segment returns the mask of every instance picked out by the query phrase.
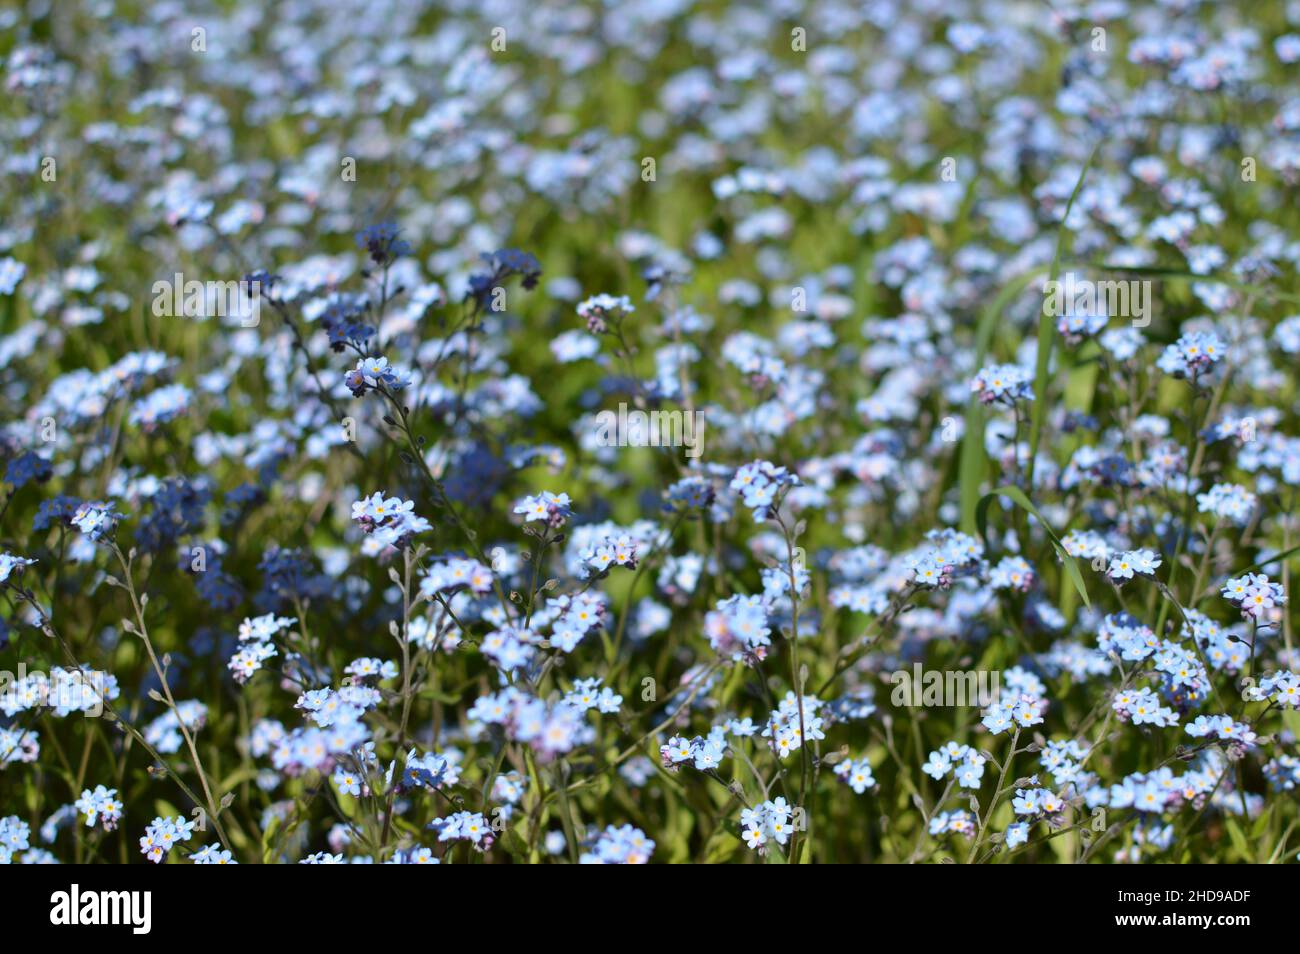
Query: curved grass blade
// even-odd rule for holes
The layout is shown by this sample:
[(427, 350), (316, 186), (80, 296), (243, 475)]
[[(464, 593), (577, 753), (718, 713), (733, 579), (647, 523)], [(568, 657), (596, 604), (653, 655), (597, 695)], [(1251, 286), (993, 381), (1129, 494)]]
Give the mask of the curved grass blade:
[[(969, 534), (976, 528), (976, 506), (980, 499), (980, 488), (984, 479), (987, 465), (984, 442), (985, 413), (976, 396), (972, 395), (968, 400), (958, 473), (961, 508), (961, 529)], [(1044, 273), (1044, 268), (1030, 270), (1016, 277), (1006, 284), (995, 299), (982, 311), (976, 328), (976, 367), (981, 366), (987, 353), (995, 323), (1012, 301), (1036, 279)]]
[(1091, 603), (1083, 577), (1074, 558), (1066, 552), (1058, 536), (1026, 495), (1019, 487), (1008, 485), (999, 488), (980, 499), (977, 508), (978, 531), (982, 539), (986, 534), (988, 508), (1000, 497), (1006, 497), (1037, 520), (1044, 530), (1062, 562), (1066, 574), (1086, 606), (1090, 608)]
[[(1037, 356), (1034, 391), (1034, 405), (1031, 411), (1030, 454), (1027, 466), (1027, 484), (1032, 490), (1035, 465), (1047, 405), (1046, 397), (1050, 359), (1055, 341), (1055, 316), (1049, 315), (1044, 307), (1040, 315), (1037, 336)], [(1067, 224), (1072, 209), (1101, 146), (1101, 141), (1097, 142), (1083, 166), (1065, 209), (1062, 219), (1048, 282), (1058, 281), (1063, 257), (1069, 244), (1070, 234)]]

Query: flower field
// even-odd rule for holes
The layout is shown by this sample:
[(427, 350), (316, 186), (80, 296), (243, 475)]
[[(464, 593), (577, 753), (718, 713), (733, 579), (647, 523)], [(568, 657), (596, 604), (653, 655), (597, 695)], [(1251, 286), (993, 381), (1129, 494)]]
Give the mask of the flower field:
[(1300, 856), (1300, 640), (1293, 591), (1300, 537), (1300, 2), (832, 0), (594, 2), (21, 0), (0, 9), (0, 863), (362, 863), (1294, 863)]

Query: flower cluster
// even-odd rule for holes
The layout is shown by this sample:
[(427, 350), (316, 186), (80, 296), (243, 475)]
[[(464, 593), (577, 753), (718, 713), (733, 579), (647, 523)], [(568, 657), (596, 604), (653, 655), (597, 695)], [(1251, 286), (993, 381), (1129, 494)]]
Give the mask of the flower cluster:
[(1016, 815), (1033, 817), (1042, 816), (1053, 816), (1061, 812), (1065, 806), (1065, 801), (1056, 794), (1040, 788), (1033, 789), (1016, 789), (1012, 801), (1014, 811)]
[(1223, 584), (1221, 592), (1228, 601), (1238, 606), (1246, 619), (1256, 623), (1267, 623), (1271, 617), (1275, 607), (1287, 604), (1287, 595), (1281, 584), (1271, 581), (1267, 575), (1249, 573), (1239, 577), (1229, 579)]
[(1270, 700), (1281, 706), (1300, 709), (1300, 675), (1291, 671), (1281, 671), (1262, 678), (1257, 686), (1250, 690), (1250, 697), (1255, 701)]
[(117, 789), (109, 789), (97, 784), (94, 790), (85, 789), (75, 803), (76, 810), (85, 816), (86, 827), (93, 828), (98, 825), (105, 831), (113, 831), (122, 817), (124, 805), (117, 799)]
[(607, 331), (611, 322), (616, 322), (624, 316), (635, 312), (635, 307), (627, 296), (616, 296), (601, 294), (589, 298), (577, 305), (577, 315), (586, 322), (587, 329), (593, 334), (601, 334)]
[(1257, 496), (1239, 485), (1224, 483), (1220, 483), (1213, 486), (1208, 492), (1197, 495), (1198, 512), (1212, 514), (1215, 518), (1227, 520), (1239, 526), (1245, 526), (1257, 504)]
[(1106, 571), (1107, 578), (1117, 583), (1132, 579), (1136, 576), (1152, 577), (1162, 561), (1161, 557), (1153, 551), (1146, 549), (1140, 549), (1120, 553), (1110, 558)]
[(913, 576), (912, 582), (921, 587), (947, 589), (957, 576), (978, 573), (982, 569), (983, 545), (969, 535), (949, 529), (931, 531), (927, 536), (928, 545), (921, 548), (910, 560)]
[(195, 822), (189, 821), (180, 816), (172, 818), (162, 817), (155, 818), (147, 827), (139, 842), (141, 851), (152, 863), (161, 864), (172, 850), (180, 843), (189, 841), (195, 826)]
[(693, 764), (694, 768), (700, 771), (707, 771), (717, 769), (726, 754), (727, 746), (725, 729), (716, 726), (707, 738), (699, 737), (688, 739), (680, 737), (672, 737), (660, 748), (661, 759), (665, 768), (675, 770), (684, 764)]
[(740, 494), (744, 506), (750, 508), (755, 522), (763, 522), (775, 511), (781, 491), (799, 484), (798, 477), (788, 472), (786, 468), (777, 466), (767, 461), (758, 460), (738, 468), (730, 482), (730, 490)]
[(195, 735), (206, 723), (208, 710), (205, 704), (197, 700), (187, 700), (178, 703), (148, 724), (144, 730), (144, 739), (161, 753), (170, 754), (179, 751), (183, 741), (182, 724), (191, 736)]
[(429, 824), (429, 828), (437, 833), (438, 842), (444, 842), (458, 840), (468, 841), (476, 851), (485, 851), (493, 845), (494, 835), (490, 825), (481, 813), (461, 811), (448, 816), (435, 819)]
[(760, 849), (770, 841), (785, 846), (795, 829), (794, 820), (795, 812), (782, 796), (772, 800), (766, 800), (752, 808), (742, 810), (740, 818), (743, 839), (746, 845), (752, 849)]
[(990, 365), (983, 368), (971, 379), (970, 390), (984, 404), (1002, 403), (1012, 405), (1019, 401), (1032, 401), (1034, 397), (1033, 388), (1033, 373), (1016, 365)]
[(579, 861), (583, 864), (646, 864), (655, 850), (655, 842), (647, 837), (645, 832), (630, 825), (616, 826), (610, 825), (599, 833), (591, 842), (589, 851), (583, 853)]
[(276, 635), (294, 623), (296, 619), (280, 617), (273, 613), (243, 621), (238, 632), (240, 647), (229, 660), (228, 667), (239, 684), (244, 684), (259, 670), (266, 661), (279, 653), (272, 641)]
[(636, 542), (626, 535), (615, 538), (607, 538), (602, 542), (584, 549), (582, 556), (586, 569), (595, 574), (603, 574), (615, 565), (635, 570), (637, 563)]
[(736, 595), (720, 602), (704, 618), (704, 631), (713, 649), (720, 654), (735, 659), (747, 656), (759, 660), (765, 658), (767, 649), (771, 644), (767, 602), (761, 597)]
[(930, 753), (926, 762), (922, 767), (922, 771), (937, 781), (941, 780), (951, 773), (958, 786), (966, 788), (979, 789), (987, 759), (977, 751), (964, 744), (951, 741), (943, 747)]
[(0, 583), (7, 583), (11, 577), (20, 577), (25, 567), (33, 565), (38, 561), (17, 556), (3, 551), (0, 555)]
[(386, 499), (382, 493), (376, 493), (352, 504), (352, 518), (362, 529), (368, 538), (367, 545), (372, 551), (379, 552), (389, 548), (402, 549), (409, 545), (414, 536), (429, 531), (432, 527), (426, 519), (415, 514), (413, 501), (404, 501), (396, 497)]
[(783, 760), (801, 748), (805, 743), (823, 740), (825, 720), (817, 714), (823, 703), (814, 696), (797, 696), (792, 692), (788, 692), (778, 705), (769, 715), (761, 735), (768, 740), (772, 751)]
[(557, 494), (545, 491), (538, 495), (525, 497), (515, 505), (514, 513), (523, 515), (526, 522), (541, 521), (554, 528), (562, 525), (571, 513), (570, 507), (571, 501), (567, 493)]
[(91, 501), (80, 503), (69, 519), (70, 525), (83, 533), (91, 540), (97, 542), (111, 539), (118, 523), (124, 515), (116, 511), (110, 503)]
[(1156, 363), (1159, 369), (1170, 375), (1195, 379), (1204, 374), (1227, 356), (1227, 346), (1216, 334), (1196, 332), (1184, 335), (1166, 347)]
[(1175, 726), (1179, 724), (1176, 713), (1172, 708), (1161, 705), (1159, 698), (1148, 686), (1135, 689), (1126, 689), (1116, 693), (1110, 706), (1120, 718), (1139, 726), (1149, 725), (1159, 727)]
[(595, 740), (595, 732), (583, 719), (584, 710), (564, 700), (551, 704), (512, 687), (498, 693), (480, 696), (466, 713), (470, 719), (489, 725), (501, 726), (507, 739), (528, 745), (544, 763)]
[(848, 785), (857, 794), (863, 794), (869, 789), (875, 788), (877, 783), (872, 771), (872, 767), (866, 757), (854, 759), (849, 759), (835, 765), (834, 770), (835, 774)]
[(412, 383), (409, 374), (389, 364), (388, 359), (382, 355), (360, 359), (355, 367), (344, 374), (343, 383), (354, 397), (363, 397), (367, 392), (378, 391), (396, 392), (407, 387)]
[(0, 864), (12, 864), (15, 853), (27, 851), (30, 847), (30, 827), (17, 816), (0, 817)]

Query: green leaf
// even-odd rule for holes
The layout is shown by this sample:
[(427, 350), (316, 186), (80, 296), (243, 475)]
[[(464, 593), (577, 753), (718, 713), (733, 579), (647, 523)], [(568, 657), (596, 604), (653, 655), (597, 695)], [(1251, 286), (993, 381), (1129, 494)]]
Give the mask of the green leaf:
[(736, 855), (737, 850), (743, 847), (743, 843), (739, 841), (735, 835), (724, 826), (720, 826), (713, 832), (705, 846), (704, 864), (716, 864), (728, 862)]
[(1242, 861), (1248, 862), (1254, 859), (1251, 851), (1249, 842), (1235, 818), (1228, 817), (1225, 825), (1233, 845), (1240, 855)]
[(1300, 711), (1292, 709), (1282, 711), (1282, 719), (1283, 723), (1293, 735), (1300, 737)]
[(777, 844), (773, 840), (768, 842), (765, 858), (765, 863), (772, 864), (779, 864), (784, 865), (790, 863), (784, 853), (786, 849)]
[(445, 705), (454, 706), (460, 704), (460, 694), (442, 690), (435, 687), (426, 687), (415, 694), (419, 699), (424, 700), (437, 701)]
[(526, 861), (528, 856), (528, 845), (518, 832), (512, 828), (506, 830), (500, 843), (503, 850), (512, 857), (521, 861)]
[(262, 861), (265, 865), (274, 862), (276, 838), (282, 825), (281, 819), (278, 815), (272, 814), (268, 824), (262, 834), (261, 844), (262, 848)]

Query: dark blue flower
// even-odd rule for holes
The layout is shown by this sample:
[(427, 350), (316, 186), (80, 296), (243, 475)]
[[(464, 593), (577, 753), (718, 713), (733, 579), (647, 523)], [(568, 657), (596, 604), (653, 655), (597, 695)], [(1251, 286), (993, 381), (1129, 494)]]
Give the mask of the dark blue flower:
[(43, 483), (52, 477), (52, 468), (51, 463), (33, 452), (28, 451), (10, 461), (6, 470), (5, 480), (17, 489), (22, 487), (31, 482)]

